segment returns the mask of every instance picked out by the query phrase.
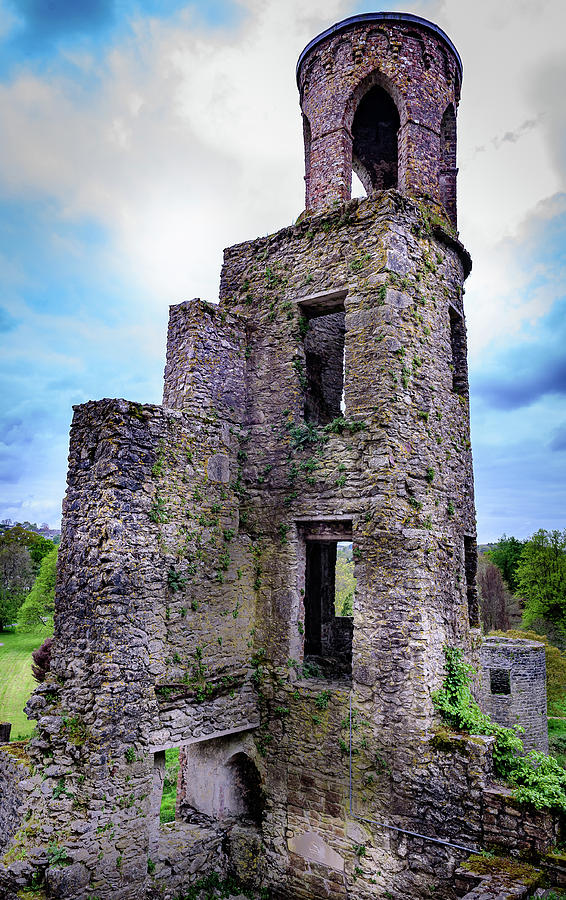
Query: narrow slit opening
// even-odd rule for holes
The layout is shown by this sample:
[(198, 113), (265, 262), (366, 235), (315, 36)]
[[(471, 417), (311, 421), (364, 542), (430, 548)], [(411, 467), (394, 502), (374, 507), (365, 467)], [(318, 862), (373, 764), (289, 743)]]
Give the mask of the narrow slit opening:
[(449, 307), (450, 325), (451, 353), (452, 388), (455, 393), (463, 396), (467, 396), (468, 390), (468, 386), (466, 356), (466, 335), (463, 317), (451, 306)]
[(479, 627), (479, 604), (477, 586), (477, 546), (474, 538), (470, 536), (464, 536), (464, 560), (467, 596), (469, 623), (471, 627)]
[(344, 413), (345, 409), (344, 384), (345, 316), (344, 310), (333, 310), (309, 319), (304, 341), (306, 382), (304, 411), (305, 421), (320, 425), (327, 424)]

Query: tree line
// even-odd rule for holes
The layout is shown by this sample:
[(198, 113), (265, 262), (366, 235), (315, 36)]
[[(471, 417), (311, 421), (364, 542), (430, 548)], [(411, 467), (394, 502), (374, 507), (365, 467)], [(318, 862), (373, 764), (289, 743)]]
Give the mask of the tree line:
[(566, 531), (540, 529), (529, 538), (522, 540), (505, 535), (479, 560), (478, 575), (481, 620), (485, 631), (496, 629), (503, 630), (521, 624), (522, 628), (531, 630), (545, 636), (562, 650), (566, 650)]

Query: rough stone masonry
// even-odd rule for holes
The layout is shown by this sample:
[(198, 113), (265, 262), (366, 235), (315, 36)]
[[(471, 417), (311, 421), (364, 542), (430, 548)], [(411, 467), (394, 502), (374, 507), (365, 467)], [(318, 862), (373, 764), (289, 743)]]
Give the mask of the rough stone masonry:
[[(163, 407), (104, 399), (74, 409), (59, 566), (52, 671), (27, 704), (38, 730), (30, 743), (0, 746), (2, 778), (0, 896), (88, 899), (174, 898), (213, 870), (278, 898), (458, 897), (471, 886), (454, 872), (470, 851), (486, 846), (541, 855), (557, 838), (555, 818), (520, 808), (492, 778), (491, 739), (440, 733), (430, 694), (442, 681), (444, 645), (463, 647), (469, 659), (479, 648), (475, 531), (463, 289), (471, 262), (456, 229), (456, 114), (463, 68), (456, 50), (440, 28), (412, 14), (374, 13), (348, 19), (314, 39), (300, 57), (297, 74), (304, 120), (307, 208), (294, 227), (225, 250), (219, 305), (195, 300), (171, 308)], [(339, 547), (352, 544), (356, 583), (352, 616), (336, 615), (336, 560)], [(167, 749), (181, 747), (176, 821), (158, 821)], [(349, 200), (352, 169), (367, 188), (367, 199)]]

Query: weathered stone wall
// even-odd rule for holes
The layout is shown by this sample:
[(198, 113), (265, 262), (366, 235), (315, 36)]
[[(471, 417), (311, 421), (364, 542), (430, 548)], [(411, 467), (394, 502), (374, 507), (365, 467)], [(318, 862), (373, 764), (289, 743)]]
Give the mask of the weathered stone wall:
[[(429, 230), (418, 204), (386, 191), (375, 200), (355, 201), (325, 216), (310, 219), (290, 230), (227, 250), (220, 289), (224, 302), (248, 318), (250, 423), (243, 477), (243, 511), (258, 550), (261, 569), (256, 639), (275, 663), (304, 658), (302, 637), (304, 574), (299, 526), (302, 521), (349, 520), (353, 528), (358, 589), (354, 603), (354, 678), (371, 699), (376, 722), (387, 722), (392, 741), (402, 731), (428, 730), (432, 720), (431, 687), (439, 683), (443, 664), (442, 645), (468, 641), (467, 589), (463, 537), (475, 534), (467, 398), (453, 391), (450, 305), (462, 310), (461, 284), (468, 257), (449, 239), (444, 241)], [(306, 387), (301, 301), (308, 307), (316, 296), (331, 295), (339, 290), (345, 291), (345, 426), (339, 422), (325, 430), (305, 427), (303, 415)]]
[[(248, 319), (249, 439), (245, 442), (243, 517), (258, 549), (256, 644), (275, 665), (301, 668), (304, 658), (304, 523), (349, 523), (354, 539), (355, 575), (353, 677), (354, 703), (370, 727), (364, 739), (372, 754), (359, 778), (369, 777), (372, 790), (358, 792), (359, 815), (422, 832), (424, 822), (431, 824), (428, 833), (478, 844), (482, 826), (473, 810), (480, 793), (468, 755), (462, 757), (460, 778), (452, 756), (439, 754), (430, 744), (433, 710), (430, 693), (442, 681), (443, 644), (467, 645), (469, 631), (465, 536), (474, 537), (473, 491), (466, 392), (454, 391), (451, 308), (462, 314), (462, 281), (468, 267), (468, 256), (447, 234), (431, 229), (421, 208), (392, 191), (368, 201), (356, 202), (272, 236), (226, 250), (221, 286), (222, 301)], [(264, 826), (269, 877), (278, 896), (343, 896), (352, 889), (361, 897), (375, 889), (361, 883), (351, 845), (365, 842), (348, 819), (347, 758), (344, 753), (348, 682), (317, 678), (291, 685), (263, 706), (258, 742), (266, 756), (265, 776), (268, 804)], [(345, 309), (345, 409), (340, 419), (326, 428), (303, 422), (308, 383), (306, 318), (314, 309), (320, 322), (327, 301), (330, 321), (339, 302)], [(440, 867), (448, 884), (453, 852), (420, 841), (417, 853), (422, 872), (392, 831), (377, 830), (372, 846), (373, 871), (386, 871), (388, 890), (395, 883), (398, 896), (414, 896)], [(333, 714), (322, 735), (315, 723), (305, 739), (305, 721), (320, 719), (315, 697), (331, 690)], [(353, 826), (357, 840), (346, 834)]]
[[(43, 780), (26, 802), (37, 823), (25, 855), (30, 874), (37, 865), (61, 896), (82, 897), (89, 890), (102, 897), (138, 897), (151, 881), (148, 867), (150, 840), (155, 831), (154, 752), (164, 747), (250, 726), (257, 721), (256, 702), (247, 679), (249, 627), (253, 617), (253, 594), (245, 588), (252, 576), (248, 542), (237, 543), (236, 439), (212, 412), (199, 416), (119, 401), (102, 401), (77, 408), (72, 428), (69, 477), (58, 576), (52, 672), (30, 701), (29, 712), (38, 719), (38, 736), (31, 741), (30, 755)], [(48, 844), (64, 854), (69, 865), (60, 870), (49, 865)], [(183, 878), (197, 878), (195, 872), (182, 865)], [(191, 845), (185, 844), (183, 854), (191, 858)]]
[[(352, 716), (352, 806), (350, 810), (349, 769), (349, 691), (346, 683), (300, 678), (282, 686), (282, 672), (261, 679), (262, 726), (255, 738), (262, 760), (268, 802), (263, 828), (265, 851), (264, 878), (276, 898), (351, 897), (381, 897), (386, 890), (394, 898), (426, 897), (433, 887), (437, 897), (453, 897), (452, 882), (455, 867), (482, 843), (481, 795), (492, 773), (491, 738), (458, 737), (440, 733), (430, 740), (416, 741), (413, 748), (383, 746), (383, 733), (365, 716), (362, 704), (354, 700)], [(415, 833), (458, 844), (460, 849), (418, 837)]]
[(15, 741), (13, 744), (0, 744), (0, 783), (2, 787), (2, 801), (0, 805), (0, 852), (6, 846), (16, 831), (20, 823), (24, 792), (21, 784), (29, 775), (29, 762), (25, 753), (25, 745)]
[[(469, 264), (465, 252), (445, 231), (431, 227), (426, 208), (391, 191), (308, 220), (282, 232), (226, 251), (219, 309), (193, 301), (172, 310), (165, 392), (169, 408), (106, 400), (76, 409), (58, 586), (53, 672), (29, 703), (40, 729), (30, 748), (39, 777), (29, 796), (36, 828), (27, 835), (26, 879), (40, 869), (59, 896), (134, 898), (163, 886), (170, 897), (210, 868), (236, 871), (271, 887), (275, 897), (372, 897), (387, 889), (398, 899), (425, 895), (431, 882), (448, 898), (455, 865), (484, 839), (479, 800), (491, 776), (489, 742), (435, 737), (431, 692), (442, 682), (443, 644), (469, 647), (470, 545), (474, 535), (473, 492), (466, 390), (454, 383), (453, 309), (462, 314), (461, 282)], [(352, 675), (304, 669), (305, 534), (312, 529), (353, 535), (356, 582)], [(203, 779), (202, 739), (217, 759), (241, 741), (265, 802), (255, 823), (235, 807), (227, 819), (182, 788), (176, 825), (158, 825), (162, 754), (167, 747), (185, 746), (181, 787), (197, 763), (202, 797), (214, 792), (215, 762)], [(327, 425), (305, 422), (310, 315), (335, 350), (341, 339), (340, 306), (344, 309), (345, 409)], [(349, 695), (354, 705), (352, 814), (349, 810)], [(68, 854), (64, 869), (49, 864), (47, 844)], [(15, 862), (7, 858), (3, 877), (13, 884)], [(425, 840), (427, 835), (456, 843), (462, 850)], [(244, 783), (247, 761), (232, 786)]]
[(533, 808), (526, 808), (515, 800), (510, 789), (502, 786), (487, 788), (483, 793), (483, 836), (486, 846), (525, 857), (537, 859), (541, 855), (547, 852), (557, 843), (560, 836), (560, 815), (546, 811), (538, 811)]
[[(399, 109), (398, 188), (336, 206), (280, 232), (225, 250), (219, 306), (192, 300), (171, 308), (163, 407), (107, 399), (75, 409), (57, 586), (52, 671), (27, 704), (39, 727), (28, 748), (32, 770), (16, 789), (10, 763), (4, 823), (11, 835), (0, 861), (0, 885), (9, 900), (16, 889), (40, 885), (46, 896), (87, 900), (171, 899), (209, 870), (234, 873), (250, 886), (262, 884), (281, 900), (435, 896), (453, 900), (454, 868), (487, 838), (507, 850), (541, 851), (556, 832), (555, 820), (517, 813), (507, 793), (492, 789), (491, 738), (456, 737), (438, 729), (432, 695), (443, 679), (444, 645), (463, 647), (468, 660), (475, 654), (470, 626), (477, 625), (475, 525), (462, 284), (471, 264), (438, 204), (442, 201), (455, 224), (455, 116), (460, 74), (458, 58), (447, 37), (413, 17), (384, 15), (334, 31), (303, 55), (299, 73), (306, 139), (308, 207), (321, 209), (348, 196), (352, 157), (351, 127), (358, 103), (372, 84), (388, 89)], [(352, 620), (331, 619), (331, 577), (325, 574), (318, 652), (305, 653), (306, 605), (319, 583), (309, 564), (308, 539), (323, 544), (326, 569), (331, 568), (337, 541), (352, 538), (357, 585)], [(182, 747), (176, 823), (158, 824), (167, 748)], [(362, 147), (378, 178), (381, 164), (366, 141)], [(391, 126), (381, 143), (393, 145)]]
[(482, 672), (480, 702), (483, 709), (498, 723), (507, 727), (520, 726), (525, 732), (520, 735), (526, 750), (538, 750), (548, 754), (547, 696), (546, 691), (546, 666), (544, 645), (533, 641), (490, 636), (483, 642), (480, 653)]
[[(455, 49), (444, 33), (417, 17), (373, 13), (347, 20), (317, 39), (303, 52), (299, 61), (298, 80), (305, 125), (306, 209), (319, 210), (350, 199), (353, 152), (352, 125), (358, 104), (375, 84), (386, 90), (396, 105), (400, 121), (398, 136), (398, 187), (404, 193), (431, 198), (443, 204), (454, 225), (456, 221), (455, 111), (458, 105), (462, 70)], [(449, 109), (454, 117), (453, 127), (447, 116)]]
[(163, 403), (165, 407), (190, 409), (192, 415), (199, 417), (207, 414), (220, 415), (224, 421), (241, 423), (245, 412), (246, 383), (245, 374), (245, 322), (227, 310), (196, 299), (171, 307), (168, 334)]

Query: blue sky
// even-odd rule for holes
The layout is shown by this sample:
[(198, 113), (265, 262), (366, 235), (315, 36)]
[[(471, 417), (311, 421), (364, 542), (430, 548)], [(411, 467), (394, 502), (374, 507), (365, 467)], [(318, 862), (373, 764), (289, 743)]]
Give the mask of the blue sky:
[[(345, 16), (378, 7), (340, 0), (260, 0), (193, 2), (165, 0), (0, 0), (0, 112), (3, 140), (0, 158), (0, 333), (2, 341), (0, 431), (0, 517), (58, 524), (65, 481), (71, 405), (106, 396), (158, 403), (161, 397), (168, 305), (193, 296), (216, 298), (223, 246), (288, 225), (303, 208), (302, 136), (293, 67), (300, 50), (314, 35)], [(479, 540), (494, 540), (504, 532), (524, 537), (540, 527), (565, 528), (566, 393), (566, 155), (565, 42), (561, 0), (477, 0), (420, 0), (386, 6), (423, 15), (440, 24), (454, 40), (464, 60), (464, 84), (459, 116), (459, 211), (461, 235), (475, 261), (465, 296), (469, 335), (473, 441)]]

